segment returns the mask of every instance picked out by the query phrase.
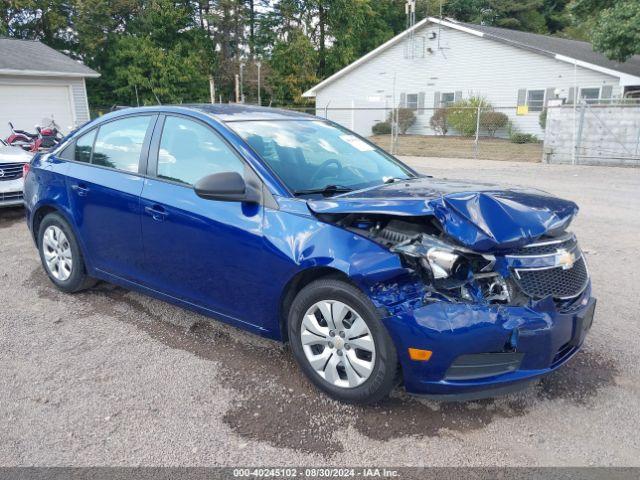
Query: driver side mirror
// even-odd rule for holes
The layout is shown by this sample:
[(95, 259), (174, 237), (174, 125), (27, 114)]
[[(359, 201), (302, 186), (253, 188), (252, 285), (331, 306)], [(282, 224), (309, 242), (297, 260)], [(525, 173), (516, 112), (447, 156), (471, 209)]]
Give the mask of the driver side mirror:
[(259, 187), (250, 183), (245, 182), (244, 178), (238, 172), (223, 172), (206, 176), (197, 181), (194, 186), (195, 193), (202, 198), (212, 200), (235, 202), (260, 203), (261, 199), (261, 192)]

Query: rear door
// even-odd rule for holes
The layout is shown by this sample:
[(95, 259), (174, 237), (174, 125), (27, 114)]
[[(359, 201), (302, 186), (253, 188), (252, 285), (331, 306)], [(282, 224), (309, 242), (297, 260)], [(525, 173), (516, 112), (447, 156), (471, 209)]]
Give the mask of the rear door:
[(146, 283), (156, 290), (258, 327), (263, 317), (255, 312), (264, 292), (258, 272), (264, 260), (264, 244), (262, 234), (263, 205), (202, 199), (194, 193), (193, 184), (202, 177), (215, 173), (234, 171), (244, 176), (255, 175), (234, 150), (210, 126), (190, 117), (169, 115), (158, 121), (149, 159), (149, 168), (142, 195), (142, 229), (145, 252), (145, 271)]
[[(139, 170), (144, 169), (151, 135), (157, 116), (147, 114), (128, 116), (107, 122), (78, 138), (72, 153), (73, 158), (67, 171), (67, 187), (75, 222), (86, 251), (90, 265), (104, 272), (138, 282), (143, 255), (140, 225), (140, 197), (144, 180)], [(71, 156), (65, 150), (64, 155), (67, 159)]]

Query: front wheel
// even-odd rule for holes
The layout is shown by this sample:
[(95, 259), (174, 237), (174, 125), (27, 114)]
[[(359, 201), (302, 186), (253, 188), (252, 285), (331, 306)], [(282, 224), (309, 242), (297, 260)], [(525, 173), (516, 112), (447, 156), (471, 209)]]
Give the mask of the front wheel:
[(373, 304), (360, 290), (343, 281), (328, 279), (313, 282), (307, 286), (296, 296), (289, 313), (289, 339), (294, 356), (304, 373), (316, 386), (335, 399), (350, 403), (374, 403), (387, 396), (395, 384), (398, 367), (395, 347)]

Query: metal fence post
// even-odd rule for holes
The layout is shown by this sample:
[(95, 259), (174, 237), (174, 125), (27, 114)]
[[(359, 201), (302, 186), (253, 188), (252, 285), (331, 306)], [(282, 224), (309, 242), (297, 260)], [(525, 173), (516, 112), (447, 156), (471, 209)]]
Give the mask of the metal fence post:
[(476, 129), (475, 135), (474, 150), (474, 159), (476, 160), (478, 159), (479, 149), (479, 138), (480, 122), (481, 108), (480, 104), (477, 108)]
[(582, 137), (584, 124), (584, 120), (586, 108), (586, 102), (581, 104), (580, 114), (578, 120), (577, 131), (574, 144), (574, 148), (573, 165), (579, 163), (579, 159), (580, 155), (579, 151), (581, 147)]

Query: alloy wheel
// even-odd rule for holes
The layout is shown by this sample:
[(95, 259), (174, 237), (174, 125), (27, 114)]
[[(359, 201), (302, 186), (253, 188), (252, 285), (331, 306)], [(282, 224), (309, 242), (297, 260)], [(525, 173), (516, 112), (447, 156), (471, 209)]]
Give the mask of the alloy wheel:
[(73, 265), (71, 246), (64, 232), (58, 226), (52, 225), (45, 229), (43, 236), (43, 252), (47, 268), (50, 274), (56, 279), (60, 281), (65, 281), (71, 276)]
[(304, 353), (308, 362), (318, 375), (331, 385), (344, 388), (353, 388), (359, 386), (367, 380), (373, 371), (376, 357), (376, 349), (372, 334), (364, 319), (353, 309), (342, 302), (330, 300), (324, 300), (316, 303), (307, 310), (302, 321), (300, 337)]

